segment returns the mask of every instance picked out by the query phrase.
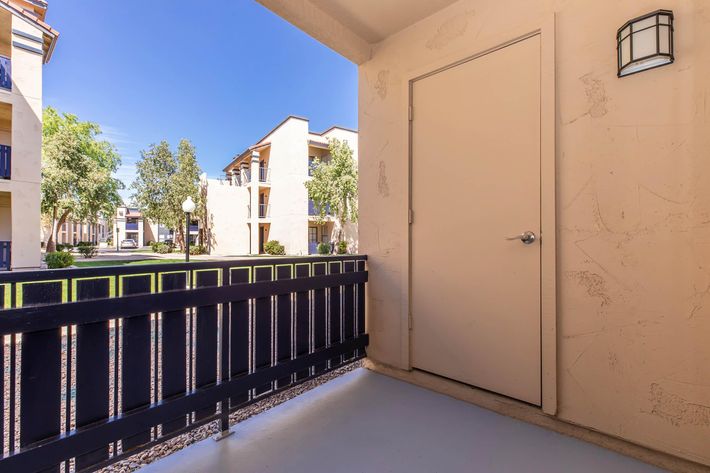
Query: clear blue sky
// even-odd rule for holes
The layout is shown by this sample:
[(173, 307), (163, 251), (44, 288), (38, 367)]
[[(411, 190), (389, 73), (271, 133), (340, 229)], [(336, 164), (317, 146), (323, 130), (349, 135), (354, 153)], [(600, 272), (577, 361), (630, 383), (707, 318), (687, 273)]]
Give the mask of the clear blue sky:
[(118, 176), (127, 186), (132, 182), (136, 160), (148, 145), (166, 139), (175, 147), (179, 139), (188, 138), (196, 145), (200, 166), (212, 177), (217, 177), (233, 155), (250, 145), (289, 114), (309, 117), (312, 130), (321, 131), (335, 124), (357, 129), (357, 67), (251, 0), (232, 0), (217, 2), (175, 0), (50, 0), (47, 21), (61, 33), (53, 58), (44, 70), (44, 103), (101, 125), (107, 138), (117, 146), (124, 162)]

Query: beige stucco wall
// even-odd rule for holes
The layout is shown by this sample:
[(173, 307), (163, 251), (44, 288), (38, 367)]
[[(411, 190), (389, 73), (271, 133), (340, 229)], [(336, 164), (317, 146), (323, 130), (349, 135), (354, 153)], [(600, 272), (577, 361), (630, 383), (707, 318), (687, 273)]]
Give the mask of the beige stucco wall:
[(271, 144), (268, 157), (271, 174), (271, 187), (269, 191), (269, 200), (271, 220), (269, 239), (277, 240), (284, 245), (287, 253), (293, 255), (308, 254), (307, 226), (308, 200), (304, 183), (307, 177), (308, 161), (308, 132), (309, 122), (301, 119), (290, 119), (270, 136), (269, 140)]
[[(679, 456), (710, 465), (710, 220), (710, 60), (710, 5), (704, 0), (649, 1), (582, 0), (566, 1), (462, 0), (375, 46), (372, 59), (360, 67), (359, 125), (360, 129), (360, 251), (369, 255), (368, 324), (371, 341), (369, 357), (400, 368), (409, 367), (406, 324), (408, 292), (408, 160), (407, 79), (416, 73), (463, 58), (533, 30), (556, 13), (558, 306), (558, 417)], [(621, 79), (616, 78), (615, 32), (626, 20), (660, 8), (671, 8), (676, 15), (676, 64)], [(465, 235), (455, 235), (456, 244), (465, 244)]]
[(211, 224), (211, 237), (210, 250), (212, 254), (225, 256), (234, 255), (245, 255), (250, 253), (250, 242), (247, 206), (249, 202), (249, 193), (248, 188), (232, 185), (228, 181), (213, 179), (203, 179), (202, 184), (207, 186), (207, 205), (208, 217)]
[[(2, 142), (12, 145), (12, 160), (11, 177), (9, 181), (0, 180), (0, 192), (9, 192), (11, 196), (12, 265), (14, 269), (39, 267), (41, 255), (40, 246), (40, 235), (37, 229), (40, 224), (40, 200), (42, 105), (42, 55), (30, 52), (13, 45), (11, 53), (13, 91), (0, 90), (0, 102), (12, 105), (12, 131), (10, 136), (2, 135)], [(38, 37), (42, 36), (42, 32), (25, 21), (13, 16), (11, 21), (13, 29)], [(40, 45), (13, 33), (13, 41), (41, 49)]]

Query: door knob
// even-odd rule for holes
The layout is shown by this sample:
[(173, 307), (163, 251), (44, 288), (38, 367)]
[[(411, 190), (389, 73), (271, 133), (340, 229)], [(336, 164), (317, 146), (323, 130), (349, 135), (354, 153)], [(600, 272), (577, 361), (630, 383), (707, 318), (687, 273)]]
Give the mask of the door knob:
[(519, 240), (523, 243), (528, 245), (533, 243), (536, 239), (537, 238), (534, 232), (530, 231), (526, 231), (522, 233), (522, 234), (511, 237), (505, 238), (508, 240)]

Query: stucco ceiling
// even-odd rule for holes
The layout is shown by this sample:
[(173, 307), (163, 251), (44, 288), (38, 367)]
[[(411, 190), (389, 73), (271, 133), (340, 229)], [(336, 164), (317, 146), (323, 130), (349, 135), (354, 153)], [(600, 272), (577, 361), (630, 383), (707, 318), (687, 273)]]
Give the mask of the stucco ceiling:
[(376, 43), (447, 6), (455, 2), (457, 0), (310, 0), (313, 4), (340, 22), (346, 27), (369, 43)]

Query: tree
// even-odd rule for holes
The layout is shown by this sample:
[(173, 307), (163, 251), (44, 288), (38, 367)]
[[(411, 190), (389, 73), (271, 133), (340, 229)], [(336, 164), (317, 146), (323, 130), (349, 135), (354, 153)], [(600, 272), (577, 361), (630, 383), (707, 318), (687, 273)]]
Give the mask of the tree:
[(43, 113), (42, 171), (41, 192), (41, 207), (43, 214), (53, 222), (46, 244), (47, 252), (54, 251), (58, 227), (64, 224), (70, 215), (74, 218), (94, 224), (99, 216), (110, 218), (121, 201), (118, 191), (124, 188), (123, 184), (112, 176), (120, 165), (121, 160), (114, 146), (107, 141), (98, 139), (102, 132), (96, 123), (80, 121), (77, 116), (65, 113), (61, 114), (52, 107), (46, 107)]
[(174, 156), (167, 141), (162, 141), (157, 145), (153, 144), (146, 150), (141, 151), (141, 157), (136, 166), (136, 178), (131, 187), (134, 191), (132, 198), (145, 217), (160, 224), (165, 224), (170, 218), (169, 209), (165, 204), (170, 191), (170, 183), (172, 176), (177, 170), (177, 161)]
[(182, 203), (188, 196), (192, 197), (196, 204), (196, 209), (192, 217), (199, 220), (202, 212), (200, 186), (200, 178), (201, 170), (197, 162), (196, 151), (190, 140), (182, 139), (178, 145), (177, 154), (177, 170), (173, 175), (170, 182), (170, 190), (168, 202), (169, 208), (173, 212), (170, 218), (172, 228), (177, 228), (177, 242), (184, 251), (185, 240), (185, 216), (182, 210)]
[(163, 141), (157, 145), (151, 145), (148, 149), (141, 152), (141, 159), (137, 165), (137, 176), (132, 185), (134, 192), (133, 197), (144, 216), (151, 220), (164, 224), (175, 232), (175, 243), (184, 249), (185, 237), (185, 221), (182, 202), (190, 195), (197, 204), (194, 218), (200, 218), (202, 213), (200, 186), (199, 182), (201, 171), (197, 161), (195, 148), (189, 140), (183, 139), (178, 146), (177, 153), (172, 153), (168, 141)]
[(330, 160), (326, 162), (316, 158), (313, 163), (312, 179), (305, 183), (309, 197), (314, 203), (320, 224), (325, 220), (327, 208), (335, 215), (339, 222), (338, 239), (342, 241), (343, 227), (347, 222), (357, 222), (358, 214), (358, 175), (357, 166), (353, 156), (353, 152), (347, 142), (332, 138), (329, 142)]

